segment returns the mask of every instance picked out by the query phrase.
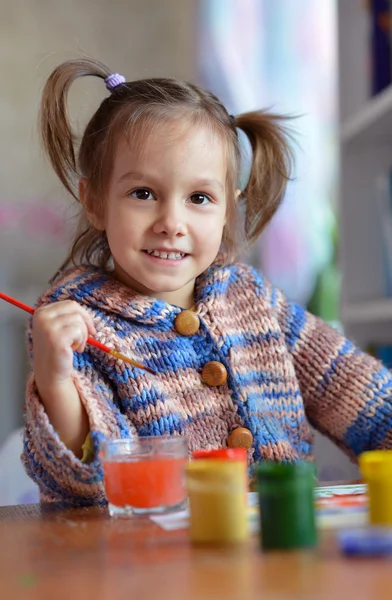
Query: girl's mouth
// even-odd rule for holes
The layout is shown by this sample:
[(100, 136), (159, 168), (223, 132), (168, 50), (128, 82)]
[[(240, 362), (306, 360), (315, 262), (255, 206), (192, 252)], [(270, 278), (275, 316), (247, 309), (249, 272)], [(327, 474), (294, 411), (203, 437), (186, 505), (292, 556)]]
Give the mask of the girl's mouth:
[(179, 261), (188, 256), (188, 254), (180, 252), (174, 251), (170, 251), (148, 250), (143, 250), (143, 252), (154, 258), (160, 259), (162, 260)]

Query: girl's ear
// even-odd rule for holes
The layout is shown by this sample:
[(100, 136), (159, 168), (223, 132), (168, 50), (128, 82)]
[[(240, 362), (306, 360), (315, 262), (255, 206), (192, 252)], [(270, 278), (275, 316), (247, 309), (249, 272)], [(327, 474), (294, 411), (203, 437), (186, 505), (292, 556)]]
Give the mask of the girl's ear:
[(93, 206), (97, 204), (92, 196), (91, 191), (88, 180), (85, 178), (81, 178), (78, 183), (79, 200), (85, 211), (86, 216), (95, 229), (99, 231), (105, 231), (105, 225), (103, 216), (98, 213), (99, 212), (93, 210)]

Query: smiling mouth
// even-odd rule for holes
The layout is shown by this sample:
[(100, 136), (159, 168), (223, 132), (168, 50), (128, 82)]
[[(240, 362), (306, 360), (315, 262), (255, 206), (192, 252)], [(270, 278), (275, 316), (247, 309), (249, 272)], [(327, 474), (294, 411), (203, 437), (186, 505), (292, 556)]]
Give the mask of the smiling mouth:
[(143, 250), (145, 253), (156, 258), (176, 261), (174, 260), (181, 260), (185, 257), (189, 255), (188, 254), (179, 252), (169, 252), (153, 250)]

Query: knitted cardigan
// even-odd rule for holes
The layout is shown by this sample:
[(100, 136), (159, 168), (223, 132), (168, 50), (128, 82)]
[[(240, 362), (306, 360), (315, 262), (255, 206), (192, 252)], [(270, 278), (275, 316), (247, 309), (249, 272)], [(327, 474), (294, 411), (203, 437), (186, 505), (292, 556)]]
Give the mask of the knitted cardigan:
[[(249, 465), (264, 459), (280, 461), (311, 460), (313, 438), (309, 423), (344, 449), (353, 459), (365, 449), (392, 448), (392, 380), (390, 372), (376, 360), (360, 351), (347, 339), (296, 304), (292, 303), (251, 267), (239, 264), (225, 267), (215, 263), (195, 283), (195, 311), (200, 319), (200, 329), (190, 337), (179, 336), (174, 327), (174, 319), (182, 309), (151, 297), (139, 295), (121, 284), (110, 275), (89, 267), (68, 270), (38, 301), (37, 306), (72, 298), (88, 310), (94, 321), (98, 340), (153, 368), (156, 374), (135, 368), (90, 346), (82, 354), (74, 353), (74, 381), (89, 418), (91, 437), (95, 455), (91, 463), (85, 464), (66, 448), (51, 425), (37, 393), (33, 371), (28, 381), (25, 408), (25, 429), (23, 459), (26, 470), (39, 486), (42, 499), (76, 505), (101, 504), (106, 503), (102, 468), (98, 455), (100, 443), (107, 438), (169, 434), (188, 436), (190, 450), (225, 447), (231, 431), (241, 425), (253, 433), (253, 446), (249, 451)], [(201, 378), (201, 369), (208, 361), (219, 361), (227, 368), (227, 383), (218, 387), (208, 387)], [(28, 337), (30, 353), (32, 345), (30, 328)]]

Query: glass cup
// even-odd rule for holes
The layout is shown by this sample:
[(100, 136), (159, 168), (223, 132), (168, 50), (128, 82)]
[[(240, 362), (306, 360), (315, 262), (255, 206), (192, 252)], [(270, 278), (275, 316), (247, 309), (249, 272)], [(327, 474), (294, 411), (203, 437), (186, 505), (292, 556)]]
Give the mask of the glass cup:
[(101, 444), (100, 456), (103, 466), (106, 493), (110, 515), (117, 517), (128, 517), (134, 515), (143, 515), (160, 514), (184, 507), (186, 499), (185, 467), (188, 461), (188, 446), (186, 437), (158, 436), (150, 436), (131, 439), (108, 440)]

